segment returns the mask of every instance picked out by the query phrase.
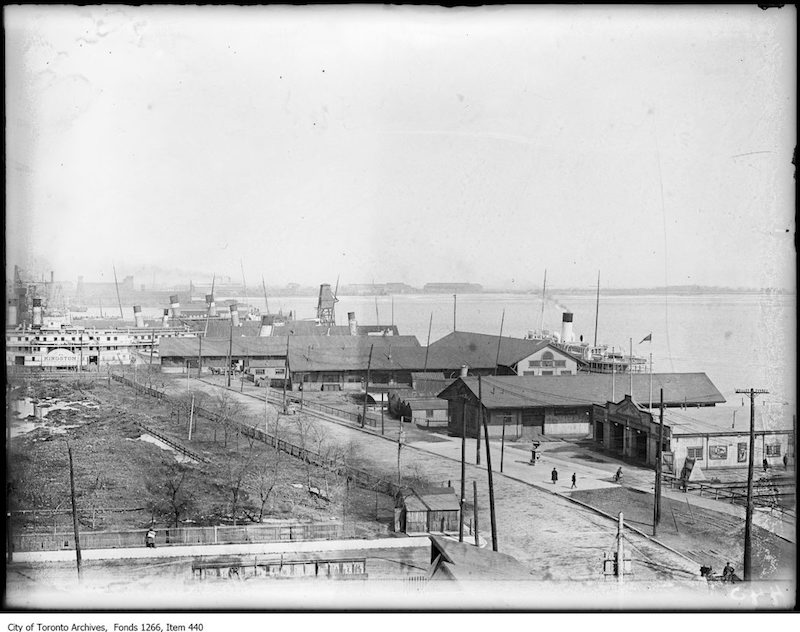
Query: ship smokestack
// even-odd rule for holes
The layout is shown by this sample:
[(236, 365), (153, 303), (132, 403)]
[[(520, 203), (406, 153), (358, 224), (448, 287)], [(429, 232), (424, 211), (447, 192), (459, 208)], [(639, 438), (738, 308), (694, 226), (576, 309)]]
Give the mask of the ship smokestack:
[(170, 307), (172, 310), (172, 315), (175, 319), (179, 316), (178, 311), (180, 306), (179, 299), (177, 295), (172, 295), (174, 296), (170, 296)]
[(206, 302), (208, 306), (208, 317), (216, 317), (217, 315), (214, 294), (207, 294), (205, 298), (206, 298)]
[(264, 315), (261, 319), (261, 326), (259, 332), (259, 337), (264, 337), (271, 336), (273, 328), (274, 319), (274, 315)]
[(230, 305), (230, 312), (232, 327), (239, 327), (240, 323), (239, 324), (239, 319), (238, 304), (234, 303)]
[(354, 312), (348, 312), (348, 323), (351, 336), (357, 336), (358, 334), (357, 323)]
[(463, 364), (460, 370), (460, 377), (465, 379), (468, 375), (468, 366)]
[(561, 341), (565, 343), (569, 343), (574, 342), (573, 327), (573, 314), (569, 312), (563, 312), (562, 317)]
[(169, 318), (170, 310), (166, 308), (163, 310), (162, 325), (164, 327), (169, 327)]
[(33, 298), (32, 305), (33, 319), (32, 324), (35, 326), (42, 326), (42, 298)]
[(144, 328), (144, 320), (141, 306), (135, 304), (133, 307), (135, 323), (135, 328)]
[(10, 327), (16, 327), (17, 323), (17, 299), (9, 299), (7, 303), (7, 325)]

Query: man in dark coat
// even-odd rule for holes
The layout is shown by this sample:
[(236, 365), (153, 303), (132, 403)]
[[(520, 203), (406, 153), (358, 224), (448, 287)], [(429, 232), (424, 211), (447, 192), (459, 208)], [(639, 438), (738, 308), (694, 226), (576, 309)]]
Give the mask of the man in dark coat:
[(558, 474), (556, 468), (554, 467), (551, 474), (551, 479), (554, 485), (555, 483), (556, 485), (558, 478)]
[(573, 473), (572, 478), (572, 482), (571, 489), (574, 488), (576, 488), (576, 473)]

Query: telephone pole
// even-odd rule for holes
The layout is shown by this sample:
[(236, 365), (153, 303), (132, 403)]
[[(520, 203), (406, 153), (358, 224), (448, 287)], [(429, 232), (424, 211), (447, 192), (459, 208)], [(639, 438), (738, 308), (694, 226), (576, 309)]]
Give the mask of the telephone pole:
[(755, 397), (759, 394), (766, 394), (770, 391), (763, 389), (751, 389), (736, 389), (736, 393), (747, 395), (750, 399), (750, 434), (748, 468), (747, 501), (745, 523), (744, 562), (744, 581), (750, 581), (752, 574), (752, 565), (751, 560), (752, 556), (751, 541), (753, 506), (752, 492), (754, 468), (755, 435), (754, 426), (754, 407)]
[(75, 542), (76, 560), (78, 577), (80, 582), (81, 576), (81, 554), (79, 534), (77, 511), (75, 489), (72, 450), (69, 442), (67, 445), (68, 451), (70, 474), (70, 482), (73, 528)]
[(459, 520), (459, 542), (463, 542), (464, 513), (465, 495), (465, 462), (466, 414), (466, 395), (464, 393), (462, 401), (462, 430), (461, 453), (461, 483), (459, 505), (460, 503)]
[(371, 345), (369, 355), (366, 375), (365, 384), (364, 402), (363, 403), (361, 423), (361, 428), (365, 427), (366, 412), (367, 406), (368, 386), (370, 375), (371, 361), (374, 345)]
[(656, 452), (656, 467), (654, 495), (653, 537), (657, 536), (657, 527), (660, 522), (661, 504), (661, 488), (662, 466), (663, 425), (663, 415), (664, 411), (663, 396), (663, 389), (661, 389), (660, 394), (659, 428), (658, 441)]
[(493, 551), (497, 552), (498, 548), (495, 511), (493, 482), (491, 457), (488, 428), (485, 414), (485, 410), (482, 404), (481, 379), (481, 375), (478, 376), (479, 386), (479, 408), (480, 422), (483, 426), (487, 461), (487, 467), (490, 507), (490, 516), (492, 547)]

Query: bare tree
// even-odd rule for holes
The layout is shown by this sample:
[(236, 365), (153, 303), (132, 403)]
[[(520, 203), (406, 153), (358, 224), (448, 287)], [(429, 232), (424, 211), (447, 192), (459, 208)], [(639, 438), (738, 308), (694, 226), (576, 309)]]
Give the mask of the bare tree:
[(191, 486), (189, 481), (191, 470), (183, 464), (174, 462), (165, 463), (160, 472), (161, 478), (157, 480), (151, 479), (147, 488), (154, 497), (151, 503), (151, 510), (170, 516), (175, 527), (179, 526), (181, 517), (186, 515), (194, 506), (194, 498), (191, 491)]
[(273, 492), (283, 479), (280, 466), (282, 459), (280, 452), (274, 454), (269, 452), (260, 459), (256, 459), (246, 476), (245, 484), (253, 493), (258, 502), (256, 503), (257, 515), (249, 512), (250, 519), (260, 523), (263, 519), (268, 502), (273, 498)]
[(256, 457), (255, 445), (256, 441), (253, 436), (247, 435), (248, 446), (243, 456), (234, 457), (226, 459), (225, 474), (226, 481), (225, 485), (230, 495), (230, 512), (233, 519), (233, 524), (236, 525), (237, 515), (240, 509), (240, 504), (246, 494), (244, 487), (253, 463)]
[[(229, 436), (233, 433), (239, 433), (239, 420), (243, 411), (243, 407), (240, 401), (231, 396), (228, 391), (223, 391), (216, 394), (210, 398), (209, 407), (210, 412), (215, 415), (217, 426), (222, 429), (224, 437), (224, 447), (227, 447)], [(215, 442), (216, 440), (216, 427), (215, 429)]]

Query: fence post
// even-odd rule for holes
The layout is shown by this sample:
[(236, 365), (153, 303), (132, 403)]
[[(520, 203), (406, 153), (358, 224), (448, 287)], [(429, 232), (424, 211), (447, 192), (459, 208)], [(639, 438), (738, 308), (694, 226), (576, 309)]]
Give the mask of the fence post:
[(218, 528), (216, 524), (214, 527), (214, 543), (217, 544), (218, 540), (217, 534), (217, 530)]

